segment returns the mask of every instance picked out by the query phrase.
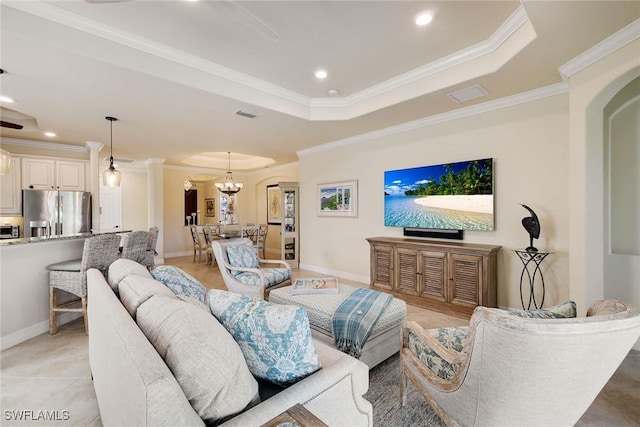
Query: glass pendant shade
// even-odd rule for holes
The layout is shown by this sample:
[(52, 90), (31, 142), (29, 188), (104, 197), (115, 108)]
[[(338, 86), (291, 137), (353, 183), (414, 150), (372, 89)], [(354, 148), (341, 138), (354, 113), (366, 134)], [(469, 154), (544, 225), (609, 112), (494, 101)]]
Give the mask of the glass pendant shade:
[(183, 182), (185, 191), (189, 191), (192, 187), (193, 186), (189, 178)]
[(104, 118), (110, 122), (110, 126), (111, 138), (110, 136), (111, 149), (108, 169), (103, 172), (103, 185), (110, 187), (119, 187), (121, 182), (121, 173), (115, 169), (113, 161), (113, 121), (117, 121), (118, 119), (114, 117), (108, 116)]
[(11, 153), (3, 149), (0, 149), (0, 175), (7, 175), (10, 173), (11, 165)]
[(234, 182), (231, 170), (230, 169), (230, 152), (228, 152), (229, 160), (229, 169), (226, 174), (224, 182), (219, 182), (215, 183), (216, 188), (221, 192), (228, 195), (232, 195), (238, 193), (243, 187), (243, 183)]
[(110, 165), (108, 169), (103, 172), (103, 185), (110, 187), (119, 187), (121, 180), (121, 173), (117, 170), (115, 168), (112, 163), (113, 159), (111, 157), (110, 161)]

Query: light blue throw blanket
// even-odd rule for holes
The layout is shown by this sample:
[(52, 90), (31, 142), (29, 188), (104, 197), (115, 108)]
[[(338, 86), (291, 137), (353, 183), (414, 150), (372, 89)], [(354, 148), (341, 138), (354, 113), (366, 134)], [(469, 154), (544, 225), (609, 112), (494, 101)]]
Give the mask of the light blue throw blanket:
[(345, 300), (341, 303), (334, 314), (332, 321), (333, 328), (333, 332), (336, 348), (354, 357), (359, 358), (363, 348), (373, 328), (380, 317), (393, 298), (392, 295), (364, 288), (359, 288)]

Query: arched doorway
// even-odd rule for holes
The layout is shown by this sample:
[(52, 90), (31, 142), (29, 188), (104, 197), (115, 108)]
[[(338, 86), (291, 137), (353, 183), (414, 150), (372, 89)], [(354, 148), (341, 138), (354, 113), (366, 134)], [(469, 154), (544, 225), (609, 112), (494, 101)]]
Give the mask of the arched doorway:
[(637, 284), (640, 280), (640, 77), (637, 77), (619, 91), (609, 102), (603, 111), (604, 171), (603, 175), (604, 201), (604, 246), (603, 250), (605, 283), (604, 298), (622, 299), (640, 307), (640, 289)]

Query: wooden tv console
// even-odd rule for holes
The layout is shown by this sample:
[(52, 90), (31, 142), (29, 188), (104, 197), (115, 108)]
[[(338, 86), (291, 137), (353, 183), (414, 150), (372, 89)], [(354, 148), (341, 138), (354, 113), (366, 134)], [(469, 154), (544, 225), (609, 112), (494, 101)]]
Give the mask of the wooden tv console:
[(476, 306), (497, 307), (497, 256), (500, 246), (418, 239), (385, 237), (366, 238), (370, 245), (371, 265), (371, 287), (378, 290), (389, 292), (411, 304), (452, 315), (469, 317)]

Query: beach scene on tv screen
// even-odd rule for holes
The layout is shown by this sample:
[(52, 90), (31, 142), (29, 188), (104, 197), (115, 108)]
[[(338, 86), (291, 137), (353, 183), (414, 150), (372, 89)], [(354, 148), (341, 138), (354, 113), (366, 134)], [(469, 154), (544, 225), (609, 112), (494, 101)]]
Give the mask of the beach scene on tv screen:
[(443, 229), (492, 231), (494, 222), (493, 181), (493, 159), (483, 159), (436, 165), (389, 171), (384, 172), (384, 208), (385, 226)]

